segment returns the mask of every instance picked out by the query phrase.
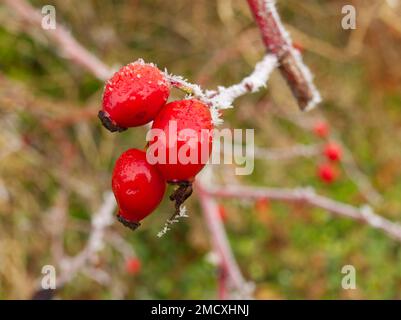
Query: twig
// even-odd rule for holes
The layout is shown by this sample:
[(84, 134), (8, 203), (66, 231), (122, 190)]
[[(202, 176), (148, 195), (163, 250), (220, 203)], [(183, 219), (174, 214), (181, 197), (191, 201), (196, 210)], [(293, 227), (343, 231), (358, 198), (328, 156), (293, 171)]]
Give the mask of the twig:
[(238, 265), (231, 250), (224, 227), (218, 213), (218, 206), (212, 194), (207, 191), (198, 181), (196, 184), (196, 188), (202, 208), (202, 211), (205, 217), (212, 239), (212, 244), (215, 251), (219, 254), (223, 268), (226, 270), (227, 274), (230, 278), (231, 283), (242, 297), (243, 298), (249, 298), (253, 290), (253, 287), (251, 283), (246, 282), (242, 275)]
[(199, 85), (193, 84), (184, 79), (183, 77), (169, 74), (166, 69), (165, 74), (170, 83), (188, 94), (196, 97), (208, 104), (211, 110), (213, 124), (217, 125), (221, 123), (220, 114), (219, 110), (224, 109), (231, 108), (235, 100), (246, 93), (255, 92), (266, 86), (268, 80), (271, 73), (277, 65), (277, 59), (274, 55), (266, 54), (261, 61), (256, 64), (253, 72), (238, 83), (227, 87), (220, 86), (215, 90), (209, 90), (204, 92)]
[(289, 35), (282, 24), (278, 13), (276, 9), (274, 0), (248, 0), (249, 6), (253, 14), (255, 20), (260, 30), (264, 44), (268, 52), (277, 56), (279, 64), (279, 68), (291, 89), (298, 103), (299, 107), (303, 110), (309, 110), (315, 107), (321, 100), (320, 94), (315, 87), (312, 80), (312, 76), (309, 70), (303, 62), (300, 53), (293, 48), (292, 41)]
[(250, 92), (257, 92), (260, 88), (265, 87), (271, 73), (277, 65), (277, 59), (275, 55), (268, 54), (263, 57), (261, 61), (256, 64), (254, 70), (250, 75), (246, 77), (239, 83), (233, 85), (229, 87), (218, 87), (218, 91), (210, 91), (206, 94), (210, 97), (210, 102), (219, 109), (226, 109), (232, 107), (233, 102), (238, 98), (243, 95)]
[(236, 198), (234, 197), (249, 199), (268, 199), (292, 202), (303, 202), (326, 210), (336, 215), (353, 219), (377, 229), (381, 230), (388, 235), (401, 243), (401, 225), (391, 221), (377, 214), (367, 205), (357, 207), (344, 203), (316, 194), (312, 188), (281, 189), (271, 188), (263, 188), (239, 186), (230, 186), (220, 187), (210, 187), (203, 191), (211, 197)]
[(92, 225), (88, 242), (83, 250), (75, 256), (71, 258), (65, 258), (61, 261), (60, 266), (62, 270), (61, 274), (58, 278), (57, 285), (60, 286), (69, 281), (74, 277), (76, 273), (80, 271), (90, 260), (94, 258), (99, 251), (104, 247), (104, 239), (106, 228), (110, 226), (113, 222), (113, 212), (115, 208), (115, 200), (113, 195), (111, 192), (107, 192), (104, 196), (104, 200), (102, 205), (98, 211), (94, 215), (92, 219)]
[(164, 236), (171, 228), (170, 228), (172, 224), (178, 223), (180, 219), (189, 217), (188, 216), (186, 207), (180, 205), (178, 209), (178, 212), (176, 211), (171, 218), (168, 219), (160, 232), (158, 232), (157, 236), (160, 238)]

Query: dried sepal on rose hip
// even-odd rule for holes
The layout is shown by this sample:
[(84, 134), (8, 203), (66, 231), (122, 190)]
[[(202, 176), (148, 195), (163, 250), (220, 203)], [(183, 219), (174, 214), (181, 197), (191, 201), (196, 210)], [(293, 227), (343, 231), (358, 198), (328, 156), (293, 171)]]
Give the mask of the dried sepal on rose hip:
[(168, 183), (180, 186), (169, 198), (176, 202), (176, 209), (192, 194), (192, 183), (196, 175), (200, 172), (207, 162), (212, 151), (213, 131), (212, 117), (208, 106), (196, 99), (186, 99), (172, 102), (165, 105), (154, 120), (152, 127), (152, 134), (147, 152), (149, 157)]
[(117, 216), (120, 222), (126, 226), (134, 230), (140, 225), (140, 221), (153, 212), (155, 208), (159, 205), (164, 195), (166, 187), (165, 181), (156, 167), (149, 164), (146, 158), (146, 152), (136, 149), (129, 149), (122, 154), (118, 159), (113, 170), (112, 181), (112, 189), (117, 202), (119, 211)]
[(118, 131), (119, 132), (123, 131), (130, 127), (134, 127), (143, 125), (153, 120), (162, 107), (166, 104), (170, 91), (170, 87), (169, 83), (162, 72), (155, 65), (144, 63), (141, 59), (123, 67), (112, 76), (106, 83), (103, 96), (102, 108), (99, 112), (98, 116), (106, 128), (112, 132)]

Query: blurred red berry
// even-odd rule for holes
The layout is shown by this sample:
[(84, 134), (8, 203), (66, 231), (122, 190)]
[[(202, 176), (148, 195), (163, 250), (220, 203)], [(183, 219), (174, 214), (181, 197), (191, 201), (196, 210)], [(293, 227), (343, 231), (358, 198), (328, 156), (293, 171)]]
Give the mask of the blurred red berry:
[(322, 121), (315, 123), (313, 130), (316, 136), (317, 136), (321, 138), (325, 138), (329, 135), (329, 131), (330, 131), (329, 127), (327, 123), (323, 121)]
[(255, 204), (255, 208), (258, 213), (266, 213), (268, 211), (269, 205), (269, 200), (266, 198), (260, 198), (262, 199), (258, 199)]
[(129, 258), (126, 262), (126, 271), (130, 274), (134, 275), (139, 273), (141, 269), (141, 262), (139, 259), (134, 257), (135, 258)]
[(221, 204), (218, 207), (218, 211), (220, 219), (224, 222), (226, 222), (228, 218), (227, 212), (225, 206)]
[(338, 175), (338, 172), (336, 168), (330, 163), (325, 163), (318, 166), (318, 175), (320, 179), (324, 182), (329, 184), (333, 182), (337, 179)]
[(157, 67), (151, 64), (147, 64), (140, 60), (129, 64), (123, 67), (113, 75), (111, 79), (107, 81), (104, 89), (102, 110), (99, 112), (99, 116), (104, 126), (112, 132), (117, 131), (122, 131), (129, 127), (134, 127), (143, 125), (153, 120), (160, 110), (166, 103), (169, 96), (170, 90), (169, 84), (164, 75)]
[[(149, 145), (148, 151), (148, 157), (157, 159), (160, 155), (156, 157), (155, 154), (161, 152), (165, 152), (165, 162), (155, 161), (157, 167), (168, 182), (176, 182), (191, 181), (196, 175), (205, 165), (208, 160), (212, 150), (212, 131), (213, 127), (210, 110), (205, 104), (195, 99), (188, 99), (171, 102), (164, 106), (153, 122), (152, 129), (155, 134)], [(164, 134), (165, 139), (159, 139), (155, 129), (161, 130)], [(189, 155), (194, 155), (193, 160)]]
[(329, 143), (324, 146), (324, 154), (329, 160), (333, 161), (337, 161), (341, 160), (342, 154), (342, 150), (341, 146), (336, 143), (332, 142)]
[(166, 184), (162, 176), (155, 166), (150, 165), (147, 161), (145, 152), (137, 149), (129, 149), (120, 156), (115, 165), (112, 178), (112, 189), (118, 204), (119, 209), (118, 218), (124, 225), (133, 229), (139, 226), (139, 222), (151, 213), (158, 206), (162, 199), (166, 188)]

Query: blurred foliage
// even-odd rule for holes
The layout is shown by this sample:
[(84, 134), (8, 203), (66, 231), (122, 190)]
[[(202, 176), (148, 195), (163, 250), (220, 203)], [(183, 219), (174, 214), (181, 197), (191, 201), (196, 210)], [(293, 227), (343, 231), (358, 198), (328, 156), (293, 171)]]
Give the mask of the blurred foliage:
[[(86, 243), (91, 214), (100, 206), (102, 193), (110, 187), (110, 176), (114, 161), (127, 148), (144, 146), (145, 129), (137, 129), (118, 134), (110, 134), (100, 126), (95, 114), (100, 105), (103, 84), (81, 68), (60, 57), (59, 52), (45, 37), (42, 30), (25, 30), (9, 9), (0, 5), (0, 299), (29, 298), (44, 264), (58, 264), (52, 252), (52, 209), (63, 196), (67, 198), (66, 207), (68, 218), (62, 240), (68, 254), (77, 254)], [(295, 41), (305, 48), (305, 60), (313, 71), (325, 101), (318, 110), (300, 116), (306, 119), (318, 118), (323, 112), (335, 132), (351, 150), (358, 164), (383, 196), (383, 200), (375, 209), (392, 220), (401, 220), (401, 108), (400, 19), (401, 5), (392, 9), (386, 1), (372, 0), (355, 1), (281, 0), (278, 8)], [(235, 254), (246, 278), (255, 282), (257, 299), (401, 298), (401, 253), (399, 244), (379, 232), (345, 219), (335, 218), (322, 211), (304, 206), (273, 202), (263, 209), (239, 199), (222, 202), (228, 212), (227, 231)], [(31, 1), (38, 8), (46, 4), (56, 5), (58, 23), (64, 24), (81, 43), (106, 63), (117, 67), (141, 57), (207, 88), (234, 83), (249, 73), (263, 54), (263, 46), (245, 1), (228, 0), (170, 1), (107, 1)], [(62, 298), (135, 298), (188, 299), (195, 298), (216, 299), (216, 267), (207, 259), (211, 249), (207, 227), (202, 218), (196, 196), (189, 201), (190, 217), (174, 227), (162, 241), (155, 236), (173, 209), (166, 200), (135, 234), (116, 223), (112, 229), (132, 245), (144, 267), (135, 277), (126, 273), (124, 257), (108, 245), (100, 255), (97, 266), (111, 274), (111, 285), (102, 286), (84, 275), (76, 276), (58, 295)], [(298, 143), (317, 143), (312, 134), (298, 127), (276, 113), (300, 114), (280, 74), (275, 72), (266, 91), (239, 99), (232, 110), (226, 111), (224, 127), (255, 128), (256, 144), (266, 147), (283, 147)], [(288, 187), (311, 184), (321, 193), (342, 201), (360, 205), (365, 201), (353, 182), (343, 172), (340, 180), (330, 187), (316, 180), (316, 166), (320, 158), (305, 159), (299, 158), (286, 161), (256, 161), (254, 174), (246, 177), (234, 177), (231, 168), (221, 168), (221, 181), (229, 183), (233, 178), (244, 184)], [(357, 29), (349, 32), (341, 28), (341, 6), (353, 3), (358, 11)], [(357, 290), (343, 290), (341, 268), (349, 263), (357, 269)]]

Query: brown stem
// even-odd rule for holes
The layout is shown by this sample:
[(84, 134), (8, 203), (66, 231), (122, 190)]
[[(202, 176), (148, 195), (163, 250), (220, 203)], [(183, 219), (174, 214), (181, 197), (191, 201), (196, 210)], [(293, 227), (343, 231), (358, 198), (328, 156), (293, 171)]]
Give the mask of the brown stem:
[(173, 216), (171, 217), (173, 218), (178, 215), (179, 215), (181, 206), (191, 195), (193, 191), (192, 184), (192, 182), (188, 181), (180, 181), (178, 182), (169, 182), (170, 184), (174, 184), (178, 186), (178, 187), (169, 197), (171, 201), (175, 201), (175, 212)]
[(312, 102), (316, 99), (316, 91), (313, 85), (310, 81), (310, 76), (305, 66), (301, 65), (299, 58), (295, 56), (296, 52), (294, 50), (290, 39), (286, 31), (282, 25), (272, 0), (247, 0), (255, 20), (260, 30), (264, 44), (268, 52), (276, 55), (278, 59), (280, 72), (286, 80), (293, 94), (296, 99), (301, 110), (305, 110), (313, 106)]

